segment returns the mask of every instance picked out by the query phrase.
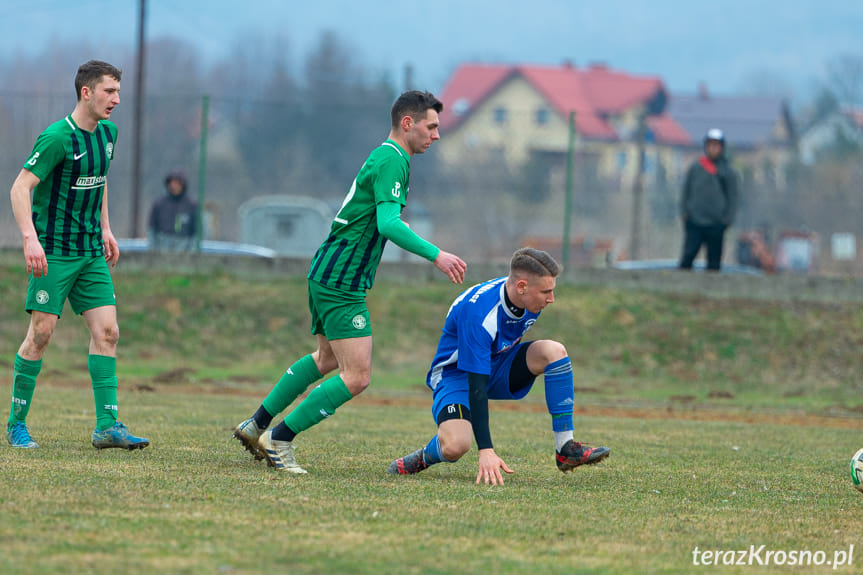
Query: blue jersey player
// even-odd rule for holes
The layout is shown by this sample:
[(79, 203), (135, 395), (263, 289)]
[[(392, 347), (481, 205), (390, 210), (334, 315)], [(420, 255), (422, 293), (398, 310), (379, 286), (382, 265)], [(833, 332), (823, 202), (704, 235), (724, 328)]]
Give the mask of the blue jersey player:
[(574, 393), (572, 367), (565, 345), (553, 340), (523, 341), (524, 337), (547, 305), (554, 302), (554, 291), (560, 266), (548, 253), (531, 248), (521, 248), (512, 255), (508, 276), (491, 280), (466, 290), (452, 304), (447, 315), (435, 357), (427, 376), (427, 384), (433, 392), (432, 413), (438, 426), (438, 432), (425, 447), (392, 462), (386, 472), (393, 474), (414, 474), (436, 463), (457, 461), (469, 450), (475, 438), (479, 452), (479, 467), (476, 483), (503, 484), (502, 470), (507, 473), (513, 472), (495, 452), (489, 429), (488, 400), (517, 400), (526, 397), (538, 375), (544, 375), (545, 394), (556, 445), (556, 462), (560, 471), (567, 472), (582, 464), (593, 464), (607, 457), (611, 451), (605, 447), (589, 447), (573, 440), (573, 415)]

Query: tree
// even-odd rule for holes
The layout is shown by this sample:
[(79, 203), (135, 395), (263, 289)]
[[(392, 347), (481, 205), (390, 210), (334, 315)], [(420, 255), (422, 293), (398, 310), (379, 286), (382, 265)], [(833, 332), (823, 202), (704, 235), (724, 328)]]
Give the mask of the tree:
[(305, 126), (306, 142), (312, 158), (323, 169), (319, 186), (340, 196), (344, 193), (371, 148), (385, 139), (389, 129), (389, 110), (392, 103), (392, 92), (378, 82), (368, 85), (363, 83), (364, 71), (354, 63), (353, 52), (333, 31), (321, 32), (317, 46), (306, 58), (304, 73), (304, 87), (306, 118)]
[(819, 92), (814, 101), (811, 121), (816, 122), (828, 117), (840, 109), (839, 100), (833, 91), (824, 86)]
[(836, 95), (841, 105), (848, 107), (857, 107), (863, 105), (863, 55), (859, 54), (845, 53), (834, 57), (827, 62), (826, 69), (828, 86)]
[(745, 75), (739, 83), (738, 88), (739, 93), (757, 96), (780, 96), (790, 101), (793, 91), (789, 82), (781, 73), (767, 68), (761, 68), (753, 71)]
[[(143, 133), (143, 186), (152, 200), (164, 194), (163, 178), (168, 171), (178, 167), (192, 172), (199, 141), (199, 114), (202, 90), (202, 68), (197, 50), (186, 41), (170, 37), (163, 37), (147, 43)], [(134, 93), (130, 88), (129, 95)]]
[(261, 54), (262, 62), (259, 66), (263, 82), (260, 86), (261, 93), (252, 106), (243, 106), (238, 121), (240, 127), (237, 134), (246, 164), (254, 177), (257, 193), (302, 193), (305, 179), (299, 173), (310, 163), (300, 144), (304, 139), (303, 121), (304, 115), (301, 104), (301, 95), (295, 79), (292, 75), (289, 60), (290, 52), (287, 41), (277, 37)]

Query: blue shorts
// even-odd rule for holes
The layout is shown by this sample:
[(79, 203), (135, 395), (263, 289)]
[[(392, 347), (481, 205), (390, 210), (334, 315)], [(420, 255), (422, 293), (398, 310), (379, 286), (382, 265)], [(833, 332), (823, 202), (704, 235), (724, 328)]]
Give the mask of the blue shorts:
[[(524, 398), (529, 392), (535, 380), (535, 376), (530, 376), (514, 394), (511, 390), (510, 375), (513, 363), (522, 348), (531, 345), (532, 341), (520, 343), (509, 350), (496, 356), (492, 359), (491, 372), (489, 380), (488, 395), (488, 400), (518, 400)], [(451, 404), (460, 404), (469, 409), (469, 389), (467, 372), (453, 368), (443, 370), (440, 381), (433, 392), (432, 415), (437, 423), (439, 413), (447, 406)], [(526, 366), (521, 366), (523, 372), (527, 372)]]

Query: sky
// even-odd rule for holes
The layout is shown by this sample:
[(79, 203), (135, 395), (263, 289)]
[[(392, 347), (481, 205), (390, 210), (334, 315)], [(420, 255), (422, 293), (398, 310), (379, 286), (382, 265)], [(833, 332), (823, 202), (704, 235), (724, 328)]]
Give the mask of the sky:
[[(147, 39), (169, 36), (182, 38), (196, 47), (207, 63), (226, 57), (243, 37), (281, 38), (297, 63), (313, 48), (322, 30), (336, 31), (368, 73), (402, 79), (406, 64), (413, 68), (414, 87), (440, 91), (457, 65), (466, 62), (557, 65), (567, 60), (577, 66), (599, 63), (634, 74), (660, 76), (671, 93), (694, 93), (701, 82), (713, 93), (755, 92), (785, 87), (799, 97), (810, 97), (816, 84), (825, 80), (825, 63), (841, 54), (863, 55), (863, 0), (716, 0), (707, 3), (688, 0), (618, 0), (607, 2), (580, 0), (443, 0), (427, 3), (386, 0), (317, 0), (300, 2), (292, 0), (147, 0)], [(59, 44), (88, 34), (95, 51), (136, 46), (139, 0), (4, 0), (0, 5), (0, 58), (40, 54)], [(131, 70), (134, 62), (117, 64)]]

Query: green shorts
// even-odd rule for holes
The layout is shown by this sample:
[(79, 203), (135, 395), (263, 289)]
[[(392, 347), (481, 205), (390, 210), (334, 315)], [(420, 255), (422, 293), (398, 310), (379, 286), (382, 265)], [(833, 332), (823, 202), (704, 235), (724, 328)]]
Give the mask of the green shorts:
[(61, 316), (65, 300), (69, 300), (72, 309), (75, 314), (81, 314), (87, 310), (109, 305), (116, 305), (116, 301), (113, 283), (107, 264), (103, 256), (89, 257), (61, 256), (47, 255), (48, 274), (38, 278), (30, 276), (25, 310), (29, 312), (38, 311)]
[(372, 336), (369, 313), (365, 301), (365, 292), (352, 292), (331, 288), (309, 279), (308, 283), (309, 299), (309, 308), (312, 316), (311, 331), (313, 335), (322, 335), (328, 340), (345, 339)]

